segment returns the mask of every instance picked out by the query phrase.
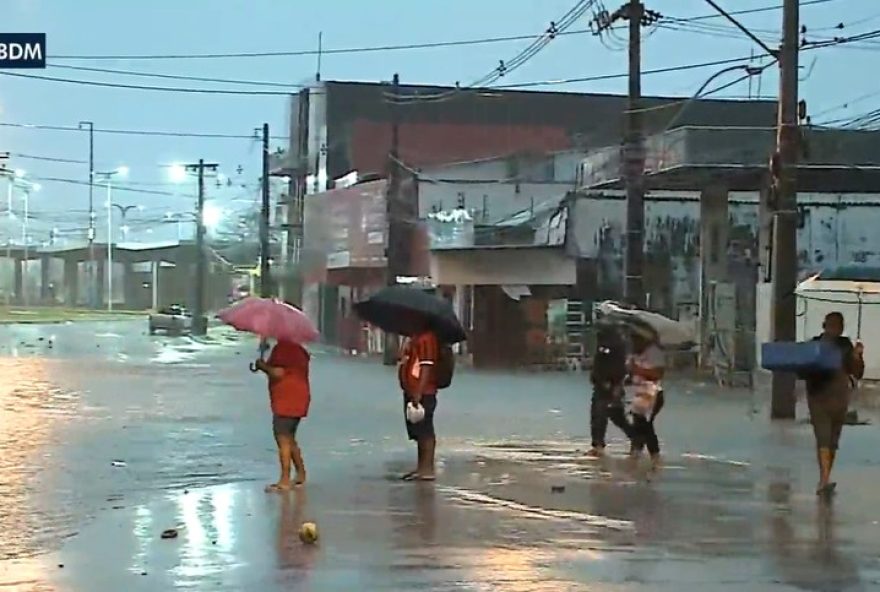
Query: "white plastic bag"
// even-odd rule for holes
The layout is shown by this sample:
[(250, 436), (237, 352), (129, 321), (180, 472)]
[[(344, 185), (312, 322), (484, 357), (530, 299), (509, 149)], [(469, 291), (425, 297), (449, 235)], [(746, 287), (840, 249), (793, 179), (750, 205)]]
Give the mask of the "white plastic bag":
[(412, 402), (408, 402), (406, 406), (406, 418), (409, 423), (416, 424), (424, 420), (425, 416), (425, 410), (423, 405)]
[(660, 387), (657, 382), (640, 380), (633, 383), (631, 409), (632, 413), (646, 418), (650, 418), (655, 406)]

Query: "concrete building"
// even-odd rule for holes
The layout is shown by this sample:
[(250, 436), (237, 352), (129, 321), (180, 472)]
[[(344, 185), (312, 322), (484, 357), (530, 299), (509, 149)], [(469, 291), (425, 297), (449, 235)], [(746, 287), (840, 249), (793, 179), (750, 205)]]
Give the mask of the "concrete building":
[[(757, 302), (768, 280), (773, 217), (769, 216), (768, 165), (775, 139), (773, 129), (681, 128), (649, 139), (645, 231), (645, 283), (651, 307), (676, 317), (691, 316), (700, 317), (703, 359), (718, 358), (729, 372), (750, 369), (754, 364), (755, 328), (769, 326), (769, 319), (756, 318), (756, 310), (769, 310)], [(880, 240), (873, 229), (880, 220), (880, 133), (803, 128), (803, 156), (798, 170), (799, 272), (802, 277), (825, 268), (845, 265), (876, 266), (880, 256)], [(613, 148), (591, 155), (583, 163), (578, 177), (582, 187), (572, 198), (570, 255), (577, 257), (586, 282), (580, 289), (585, 302), (622, 296), (625, 209), (623, 185), (619, 175), (619, 151)]]
[[(273, 157), (272, 173), (290, 178), (286, 199), (282, 200), (279, 216), (287, 222), (283, 250), (288, 263), (286, 277), (295, 278), (300, 272), (291, 262), (301, 259), (299, 214), (304, 210), (304, 196), (334, 188), (336, 180), (345, 179), (354, 171), (362, 179), (386, 175), (393, 115), (399, 120), (400, 157), (406, 166), (417, 169), (444, 164), (495, 159), (494, 180), (511, 178), (522, 155), (566, 151), (582, 152), (618, 143), (622, 134), (626, 96), (613, 95), (400, 85), (397, 105), (389, 101), (390, 83), (321, 81), (295, 95), (290, 103), (289, 149)], [(645, 124), (648, 132), (663, 130), (676, 116), (680, 125), (770, 126), (775, 122), (776, 103), (767, 101), (696, 100), (684, 111), (661, 108), (675, 105), (681, 98), (645, 97)], [(519, 211), (526, 197), (506, 210), (492, 199), (492, 193), (475, 185), (465, 192), (466, 207), (479, 209), (488, 220), (504, 216), (506, 211)], [(428, 190), (420, 200), (420, 212), (425, 213), (436, 207), (444, 210), (447, 203)], [(298, 292), (297, 280), (289, 279), (287, 289)], [(560, 170), (569, 172), (570, 166), (559, 164)], [(468, 174), (459, 166), (457, 174)]]

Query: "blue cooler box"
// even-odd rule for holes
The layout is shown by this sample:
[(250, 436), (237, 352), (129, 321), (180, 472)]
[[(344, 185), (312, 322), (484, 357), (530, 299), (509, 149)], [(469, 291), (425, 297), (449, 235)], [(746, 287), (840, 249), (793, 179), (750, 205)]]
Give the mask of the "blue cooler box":
[(840, 349), (833, 344), (821, 341), (811, 341), (807, 342), (775, 342), (762, 344), (762, 356), (761, 365), (764, 369), (774, 371), (800, 372), (821, 371), (834, 371), (840, 369), (842, 365), (842, 355)]

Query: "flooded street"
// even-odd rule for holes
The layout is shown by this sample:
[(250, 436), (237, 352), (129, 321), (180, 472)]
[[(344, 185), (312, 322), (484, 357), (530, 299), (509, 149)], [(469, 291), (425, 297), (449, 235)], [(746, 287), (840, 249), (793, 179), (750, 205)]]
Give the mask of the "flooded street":
[[(299, 433), (311, 479), (305, 490), (281, 496), (262, 492), (277, 470), (264, 382), (246, 370), (256, 343), (248, 340), (147, 337), (142, 322), (0, 328), (0, 589), (13, 591), (220, 590), (602, 590), (868, 590), (880, 588), (880, 518), (874, 501), (880, 480), (879, 433), (873, 426), (848, 428), (836, 474), (840, 492), (831, 507), (817, 504), (810, 427), (802, 424), (768, 424), (764, 394), (671, 383), (667, 407), (658, 422), (667, 463), (657, 476), (623, 459), (624, 442), (614, 441), (609, 459), (585, 461), (588, 393), (584, 375), (497, 375), (460, 372), (452, 388), (441, 393), (438, 411), (441, 469), (437, 483), (402, 483), (394, 477), (409, 468), (415, 454), (405, 441), (394, 372), (374, 362), (316, 353), (313, 364), (314, 405)], [(304, 519), (318, 523), (320, 544), (305, 547), (295, 534)], [(178, 528), (178, 539), (159, 539), (167, 528)]]

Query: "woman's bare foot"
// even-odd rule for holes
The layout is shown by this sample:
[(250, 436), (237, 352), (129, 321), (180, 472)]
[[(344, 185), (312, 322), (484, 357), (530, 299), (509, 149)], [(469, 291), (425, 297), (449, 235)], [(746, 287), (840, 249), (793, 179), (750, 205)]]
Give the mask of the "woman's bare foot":
[(415, 479), (419, 481), (436, 481), (436, 476), (433, 472), (427, 473), (429, 472), (423, 472), (416, 475)]
[(604, 456), (604, 448), (600, 447), (593, 447), (586, 453), (586, 457), (595, 459)]
[(266, 492), (272, 492), (289, 491), (291, 488), (291, 483), (288, 481), (280, 481), (273, 484), (268, 485), (265, 489)]
[(306, 482), (306, 473), (304, 472), (296, 475), (295, 478), (293, 485), (295, 487), (299, 487), (303, 486)]

